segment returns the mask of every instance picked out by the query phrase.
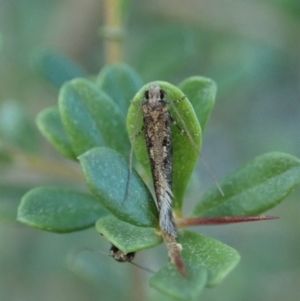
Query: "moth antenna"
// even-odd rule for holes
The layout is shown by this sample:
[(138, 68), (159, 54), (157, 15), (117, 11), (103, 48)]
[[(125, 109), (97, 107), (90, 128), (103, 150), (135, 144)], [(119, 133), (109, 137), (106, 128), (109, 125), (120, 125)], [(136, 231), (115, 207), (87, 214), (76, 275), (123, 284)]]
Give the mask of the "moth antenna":
[[(115, 259), (113, 255), (113, 254), (101, 251), (102, 250), (95, 250), (88, 248), (80, 248), (82, 249), (75, 250), (74, 254), (73, 252), (70, 262), (72, 266), (74, 263), (75, 258), (82, 252), (87, 251), (92, 252), (98, 254), (100, 254), (111, 257)], [(140, 265), (131, 261), (126, 261), (126, 262), (130, 263), (135, 266), (150, 273), (154, 274), (155, 272), (152, 270), (146, 267)]]
[(94, 252), (104, 255), (106, 255), (111, 257), (113, 256), (109, 253), (99, 250)]
[(131, 261), (133, 260), (135, 256), (135, 252), (130, 252), (126, 254), (125, 254), (117, 247), (113, 245), (112, 245), (110, 250), (110, 254), (109, 255), (118, 262), (124, 263), (126, 262), (130, 263), (139, 268), (151, 273), (153, 273), (155, 272), (145, 267)]
[[(130, 151), (129, 160), (128, 173), (126, 186), (125, 191), (124, 201), (126, 201), (127, 197), (128, 197), (130, 181), (131, 177), (132, 170), (133, 156), (133, 150), (135, 142), (136, 136), (137, 136), (139, 132), (138, 133), (134, 133), (134, 135), (132, 135), (132, 139)], [(134, 124), (134, 131), (136, 128), (138, 119), (140, 111), (142, 106), (140, 105), (139, 105)]]
[(152, 270), (146, 267), (140, 265), (134, 262), (130, 262), (132, 261), (128, 262), (135, 266), (152, 274), (156, 273)]
[(206, 169), (209, 173), (211, 177), (214, 181), (215, 185), (217, 186), (217, 188), (223, 197), (225, 196), (225, 195), (222, 189), (219, 184), (218, 180), (216, 178), (208, 165), (204, 159), (202, 158), (203, 165), (204, 165)]
[[(184, 128), (184, 130), (189, 138), (191, 142), (194, 147), (198, 152), (201, 159), (201, 157), (200, 152), (198, 147), (192, 137), (181, 115), (175, 105), (171, 102), (170, 103), (177, 116), (180, 120), (182, 125)], [(216, 178), (212, 172), (208, 165), (202, 157), (202, 161), (205, 167), (209, 173), (214, 182), (222, 196), (226, 196), (225, 195)]]

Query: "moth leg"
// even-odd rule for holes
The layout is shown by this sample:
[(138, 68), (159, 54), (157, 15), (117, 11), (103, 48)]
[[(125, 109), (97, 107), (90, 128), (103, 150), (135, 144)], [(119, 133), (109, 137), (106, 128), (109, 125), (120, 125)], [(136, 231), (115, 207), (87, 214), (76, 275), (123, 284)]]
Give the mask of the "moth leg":
[[(172, 124), (176, 126), (177, 128), (181, 133), (181, 134), (185, 134), (185, 135), (189, 136), (186, 130), (182, 129), (178, 124), (173, 118), (171, 115), (171, 120)], [(192, 136), (195, 137), (199, 136), (199, 134), (197, 133), (191, 133)]]
[(171, 122), (171, 123), (177, 127), (177, 128), (181, 133), (182, 134), (186, 134), (187, 135), (186, 131), (180, 127), (177, 123), (173, 118), (174, 117), (170, 116)]
[(135, 140), (144, 130), (144, 124), (141, 129), (136, 133), (134, 133), (134, 134), (130, 136), (130, 140), (136, 141)]
[(125, 191), (124, 200), (124, 201), (127, 199), (129, 191), (129, 188), (131, 176), (132, 171), (133, 157), (133, 150), (136, 138), (144, 131), (144, 124), (143, 127), (136, 133), (135, 133), (129, 137), (131, 142), (131, 145), (129, 159), (128, 174)]

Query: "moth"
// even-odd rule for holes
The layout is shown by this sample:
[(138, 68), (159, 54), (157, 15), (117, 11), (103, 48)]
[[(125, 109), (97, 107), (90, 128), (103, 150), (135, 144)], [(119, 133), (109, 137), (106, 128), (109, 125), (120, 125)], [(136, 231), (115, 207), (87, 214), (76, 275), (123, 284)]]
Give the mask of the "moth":
[(172, 189), (172, 168), (173, 164), (172, 155), (172, 143), (171, 116), (168, 108), (168, 104), (164, 99), (165, 95), (165, 91), (161, 89), (159, 85), (153, 83), (146, 92), (145, 90), (144, 96), (146, 101), (142, 104), (143, 122), (143, 127), (151, 169), (155, 191), (159, 213), (159, 221), (161, 229), (172, 236), (177, 237), (177, 231), (173, 217), (172, 208), (172, 200), (173, 196)]
[(130, 262), (134, 259), (135, 255), (135, 252), (131, 252), (126, 254), (121, 251), (120, 249), (113, 245), (112, 245), (110, 249), (109, 255), (118, 262)]
[(133, 260), (135, 256), (135, 252), (130, 252), (126, 254), (119, 249), (119, 248), (112, 244), (110, 249), (109, 256), (110, 256), (115, 260), (118, 262), (123, 263), (127, 262), (135, 266), (148, 272), (153, 274), (155, 272), (150, 269), (146, 267), (140, 265), (131, 261)]
[[(168, 107), (169, 101), (165, 100), (166, 92), (157, 84), (150, 84), (149, 89), (144, 92), (144, 102), (140, 104), (143, 118), (143, 124), (142, 128), (135, 136), (143, 132), (145, 137), (147, 151), (150, 163), (155, 192), (159, 214), (159, 222), (163, 237), (168, 249), (171, 260), (175, 263), (182, 274), (185, 274), (183, 262), (180, 255), (181, 249), (181, 245), (176, 242), (177, 230), (173, 217), (172, 206), (173, 193), (172, 188), (173, 152), (172, 145), (172, 127), (173, 120)], [(185, 99), (183, 98), (177, 101)]]

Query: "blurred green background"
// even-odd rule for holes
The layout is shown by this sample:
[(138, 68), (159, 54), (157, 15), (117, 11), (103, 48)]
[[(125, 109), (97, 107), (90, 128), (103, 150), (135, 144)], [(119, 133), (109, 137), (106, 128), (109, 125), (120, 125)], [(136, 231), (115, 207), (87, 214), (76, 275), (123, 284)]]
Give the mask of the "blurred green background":
[[(57, 184), (70, 187), (78, 184), (42, 170), (36, 162), (31, 166), (19, 150), (24, 150), (35, 158), (46, 158), (62, 165), (71, 164), (54, 151), (36, 130), (34, 119), (38, 112), (57, 103), (58, 89), (64, 80), (75, 76), (96, 75), (105, 63), (104, 43), (100, 33), (105, 17), (104, 0), (0, 0), (0, 163), (0, 300), (22, 301), (31, 300), (55, 301), (104, 300), (146, 300), (146, 296), (158, 301), (157, 294), (147, 287), (148, 274), (129, 265), (116, 263), (106, 255), (97, 252), (108, 252), (109, 244), (92, 229), (78, 233), (62, 235), (44, 232), (23, 226), (15, 221), (16, 209), (22, 195), (31, 188), (40, 185)], [(191, 75), (202, 75), (214, 79), (218, 85), (217, 102), (208, 125), (204, 140), (203, 157), (215, 175), (219, 179), (257, 155), (271, 151), (284, 151), (300, 158), (300, 0), (151, 0), (122, 1), (129, 6), (126, 14), (123, 59), (140, 73), (145, 82), (153, 80), (165, 80), (175, 84)], [(240, 264), (217, 288), (204, 290), (202, 300), (231, 300), (298, 301), (300, 297), (300, 206), (298, 189), (284, 202), (269, 213), (280, 216), (280, 220), (228, 226), (203, 227), (198, 229), (201, 233), (216, 238), (238, 250), (242, 257)], [(187, 212), (213, 182), (200, 160), (188, 192)], [(167, 261), (166, 251), (161, 247), (141, 252), (137, 256), (136, 262), (155, 270)], [(9, 152), (6, 144), (2, 141), (9, 142)]]

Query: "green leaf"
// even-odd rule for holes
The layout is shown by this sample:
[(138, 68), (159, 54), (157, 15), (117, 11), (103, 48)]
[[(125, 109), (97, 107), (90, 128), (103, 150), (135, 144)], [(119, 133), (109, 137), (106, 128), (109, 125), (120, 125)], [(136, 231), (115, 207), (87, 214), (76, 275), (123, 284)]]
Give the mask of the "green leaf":
[(182, 256), (187, 268), (187, 278), (182, 277), (175, 266), (171, 263), (164, 267), (150, 279), (150, 285), (164, 293), (180, 300), (191, 300), (196, 298), (200, 293), (204, 286), (212, 286), (216, 285), (236, 266), (240, 259), (238, 252), (230, 247), (214, 239), (189, 231), (182, 231), (179, 236), (178, 241), (182, 246)]
[(217, 240), (202, 235), (194, 232), (188, 231), (183, 231), (178, 240), (178, 242), (182, 244), (183, 249), (182, 254), (183, 259), (191, 263), (195, 266), (206, 269), (208, 273), (207, 286), (214, 286), (221, 282), (234, 267), (236, 266), (240, 259), (240, 255), (236, 250)]
[(59, 97), (59, 108), (63, 124), (69, 136), (72, 147), (77, 156), (96, 146), (107, 146), (116, 150), (128, 158), (130, 146), (125, 124), (125, 119), (118, 107), (108, 95), (103, 92), (92, 83), (84, 79), (77, 79), (67, 83), (62, 88)]
[(37, 133), (34, 127), (29, 118), (28, 113), (22, 103), (13, 100), (9, 100), (2, 103), (0, 107), (0, 138), (7, 142), (27, 151), (32, 152), (36, 151), (38, 147)]
[(100, 73), (97, 80), (97, 85), (106, 93), (118, 104), (120, 109), (126, 117), (130, 103), (134, 96), (137, 92), (142, 86), (142, 81), (137, 73), (130, 67), (124, 64), (116, 64), (114, 65), (108, 65), (103, 68)]
[[(174, 203), (173, 208), (178, 215), (181, 215), (181, 211), (184, 194), (187, 184), (196, 164), (199, 156), (198, 152), (187, 135), (182, 133), (176, 126), (172, 126), (173, 165), (173, 186), (172, 190), (174, 195)], [(197, 118), (191, 105), (186, 97), (182, 102), (173, 104), (179, 112), (196, 145), (201, 149), (201, 130)], [(127, 126), (129, 135), (134, 136), (142, 129), (143, 125), (142, 111), (140, 106), (144, 101), (144, 93), (149, 87), (151, 83), (144, 86), (136, 95), (134, 99), (134, 102), (130, 107), (127, 119)], [(150, 166), (143, 132), (135, 138), (134, 149), (136, 156), (139, 161), (150, 174)], [(178, 88), (166, 82), (159, 81), (155, 83), (158, 83), (162, 89), (166, 91), (166, 100), (181, 100), (184, 95)], [(173, 118), (182, 130), (185, 128), (170, 104), (170, 111)]]
[(52, 232), (63, 233), (78, 231), (93, 226), (99, 218), (108, 214), (108, 212), (104, 209), (96, 198), (91, 195), (70, 190), (52, 187), (40, 187), (32, 190), (25, 194), (21, 201), (18, 211), (18, 215), (17, 220), (32, 227)]
[(164, 267), (158, 272), (150, 278), (150, 286), (169, 296), (173, 297), (177, 300), (181, 300), (185, 301), (189, 300), (193, 300), (199, 296), (206, 284), (207, 278), (207, 273), (205, 269), (195, 266), (191, 263), (185, 260), (185, 265), (187, 273), (187, 277), (183, 277), (178, 273), (178, 269), (174, 264), (170, 263)]
[(158, 223), (158, 215), (156, 207), (151, 194), (142, 180), (133, 169), (128, 188), (128, 194), (126, 200), (125, 198), (129, 167), (125, 161), (118, 153), (111, 149), (107, 148), (94, 148), (79, 157), (80, 162), (88, 185), (91, 190), (101, 203), (105, 207), (113, 214), (120, 219), (137, 226), (146, 227), (157, 227)]
[(69, 138), (63, 126), (59, 112), (59, 109), (56, 107), (52, 107), (44, 110), (37, 115), (36, 122), (38, 127), (41, 132), (50, 143), (54, 147), (65, 156), (71, 159), (76, 160), (76, 156), (72, 149)]
[(37, 55), (36, 61), (37, 67), (48, 81), (52, 83), (55, 87), (59, 88), (66, 82), (75, 78), (81, 77), (85, 77), (86, 73), (82, 69), (81, 67), (64, 55), (58, 52), (50, 51), (45, 51)]
[(220, 184), (225, 196), (221, 196), (216, 186), (210, 190), (203, 196), (201, 201), (196, 207), (192, 216), (204, 216), (208, 217), (227, 216), (243, 216), (260, 214), (277, 205), (300, 184), (300, 162), (297, 158), (287, 154), (276, 152), (272, 152), (257, 157), (222, 180)]
[(162, 242), (162, 238), (156, 232), (154, 228), (147, 228), (137, 227), (131, 224), (126, 223), (122, 221), (111, 215), (99, 219), (96, 224), (96, 228), (98, 232), (102, 234), (110, 242), (119, 249), (126, 254), (131, 252), (135, 252), (144, 249), (150, 248), (156, 246)]
[(202, 131), (204, 132), (205, 127), (215, 103), (215, 100), (217, 89), (215, 82), (210, 79), (203, 77), (198, 76), (194, 76), (188, 78), (181, 82), (178, 86), (188, 98), (191, 103), (192, 104), (199, 122), (201, 126)]

